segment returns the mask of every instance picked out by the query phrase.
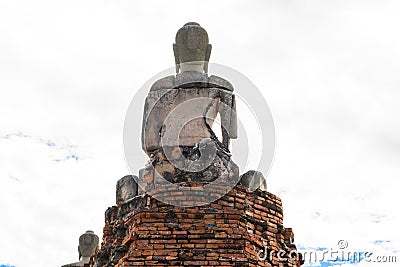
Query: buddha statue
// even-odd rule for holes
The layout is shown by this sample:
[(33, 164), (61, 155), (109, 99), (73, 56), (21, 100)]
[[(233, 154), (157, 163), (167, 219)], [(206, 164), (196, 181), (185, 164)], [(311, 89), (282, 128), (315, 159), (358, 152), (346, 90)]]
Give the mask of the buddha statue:
[[(176, 74), (162, 78), (152, 85), (145, 101), (142, 130), (142, 148), (150, 158), (146, 168), (141, 170), (140, 181), (146, 180), (145, 187), (154, 180), (154, 172), (170, 182), (210, 182), (222, 176), (238, 176), (238, 167), (232, 162), (229, 147), (230, 140), (237, 138), (237, 123), (235, 97), (233, 93), (233, 86), (226, 80), (220, 77), (208, 74), (208, 63), (211, 53), (211, 45), (206, 31), (198, 23), (190, 22), (178, 30), (173, 47), (176, 68)], [(222, 141), (218, 138), (213, 130), (213, 125), (219, 113), (220, 119)]]
[(97, 252), (99, 244), (99, 238), (93, 231), (89, 230), (85, 232), (87, 233), (82, 234), (79, 238), (79, 244), (78, 248), (79, 256), (79, 262), (72, 263), (70, 264), (64, 265), (61, 267), (74, 267), (83, 266), (90, 261), (90, 257), (94, 255)]

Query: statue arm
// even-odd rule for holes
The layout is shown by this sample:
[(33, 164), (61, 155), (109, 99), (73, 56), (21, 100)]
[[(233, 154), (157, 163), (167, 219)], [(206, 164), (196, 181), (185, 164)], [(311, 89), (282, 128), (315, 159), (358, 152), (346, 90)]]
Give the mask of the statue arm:
[(219, 89), (219, 97), (221, 102), (218, 110), (220, 114), (221, 118), (221, 122), (222, 142), (225, 148), (229, 149), (229, 145), (230, 139), (237, 139), (237, 124), (236, 105), (235, 96), (233, 93), (234, 89), (232, 84), (224, 78), (214, 75), (209, 76), (209, 85)]
[[(163, 95), (166, 94), (165, 91), (174, 88), (175, 84), (175, 76), (171, 75), (163, 78), (157, 81), (153, 84), (147, 97), (146, 97), (144, 109), (143, 113), (142, 128), (142, 134), (141, 138), (142, 144), (142, 149), (149, 155), (151, 152), (160, 147), (161, 138), (160, 136), (162, 129), (163, 123), (167, 114), (164, 112), (159, 112), (160, 105), (160, 101)], [(165, 95), (166, 97), (169, 95)]]
[(236, 107), (235, 96), (230, 92), (223, 92), (221, 98), (221, 104), (219, 109), (221, 120), (221, 126), (222, 138), (223, 138), (222, 142), (225, 147), (229, 149), (229, 145), (230, 139), (237, 139), (237, 122)]

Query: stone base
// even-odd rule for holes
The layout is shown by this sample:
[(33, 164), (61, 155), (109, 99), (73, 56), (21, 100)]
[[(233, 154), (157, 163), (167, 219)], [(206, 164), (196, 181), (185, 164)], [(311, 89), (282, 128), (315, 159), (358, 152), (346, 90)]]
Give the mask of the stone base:
[[(194, 184), (205, 185), (218, 179), (218, 184), (233, 187), (239, 180), (239, 167), (231, 160), (231, 156), (226, 152), (220, 149), (213, 153), (207, 153), (206, 149), (202, 150), (195, 147), (168, 147), (158, 151), (153, 154), (146, 167), (140, 170), (138, 182), (139, 188), (139, 194), (145, 193), (170, 183), (184, 187), (186, 183), (191, 186)], [(197, 166), (188, 166), (188, 164), (200, 164), (206, 162), (204, 170)], [(172, 158), (176, 155), (186, 155), (182, 159)], [(205, 157), (201, 160), (197, 160), (201, 153)], [(200, 169), (200, 171), (188, 171), (191, 169)], [(165, 155), (170, 155), (170, 159)], [(169, 162), (171, 158), (174, 162)]]

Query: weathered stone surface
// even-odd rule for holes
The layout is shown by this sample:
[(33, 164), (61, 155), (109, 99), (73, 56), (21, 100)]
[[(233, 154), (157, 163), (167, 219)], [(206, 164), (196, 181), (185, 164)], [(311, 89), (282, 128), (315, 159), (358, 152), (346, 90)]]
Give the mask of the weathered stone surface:
[[(198, 23), (187, 23), (177, 32), (174, 50), (177, 67), (177, 75), (164, 77), (153, 84), (146, 99), (143, 116), (142, 135), (142, 147), (151, 159), (145, 168), (139, 171), (139, 193), (147, 192), (164, 179), (170, 182), (194, 182), (206, 183), (215, 180), (219, 177), (231, 177), (238, 181), (238, 168), (231, 160), (229, 149), (229, 140), (237, 138), (237, 121), (235, 97), (233, 93), (233, 86), (223, 78), (215, 76), (208, 76), (208, 62), (211, 51), (211, 46), (208, 41), (207, 33)], [(222, 141), (218, 139), (212, 128), (214, 122), (219, 113), (221, 120)]]
[(259, 188), (264, 191), (268, 190), (267, 189), (267, 186), (266, 181), (262, 173), (258, 171), (252, 170), (250, 170), (240, 176), (240, 183), (245, 186), (249, 188), (250, 191), (253, 191)]
[(213, 75), (211, 75), (208, 80), (209, 87), (213, 87), (214, 86), (218, 88), (222, 88), (226, 90), (233, 91), (234, 91), (234, 87), (233, 86), (230, 82), (225, 79), (224, 79), (221, 77)]
[(87, 258), (91, 256), (97, 251), (99, 243), (99, 237), (92, 231), (89, 230), (85, 232), (87, 233), (81, 235), (79, 239), (79, 245), (78, 249), (80, 258)]
[(178, 30), (175, 40), (176, 42), (173, 46), (174, 53), (176, 66), (176, 72), (192, 71), (203, 72), (208, 73), (208, 62), (211, 54), (211, 50), (212, 46), (209, 43), (208, 34), (198, 23), (190, 22), (185, 24), (182, 28)]
[(118, 181), (116, 185), (116, 201), (117, 205), (119, 205), (128, 200), (138, 195), (138, 185), (136, 181), (139, 179), (135, 176), (131, 175), (128, 175), (123, 177), (119, 180)]
[(142, 146), (145, 152), (150, 156), (153, 151), (170, 146), (197, 146), (204, 138), (216, 138), (211, 126), (219, 113), (221, 117), (221, 129), (223, 137), (220, 143), (229, 151), (229, 140), (237, 137), (237, 122), (235, 98), (233, 94), (233, 86), (223, 78), (215, 76), (208, 76), (208, 63), (211, 51), (207, 33), (198, 23), (190, 22), (179, 29), (176, 35), (176, 43), (173, 45), (177, 75), (164, 77), (153, 84), (146, 99), (144, 111), (142, 131)]
[[(208, 151), (207, 146), (211, 145), (205, 142), (198, 147), (167, 147), (158, 151), (153, 153), (149, 162), (146, 167), (140, 170), (139, 175), (139, 179), (141, 191), (140, 194), (151, 191), (156, 188), (161, 188), (168, 183), (178, 184), (183, 187), (190, 186), (193, 182), (198, 186), (205, 185), (218, 179), (218, 184), (228, 186), (230, 183), (232, 186), (239, 181), (239, 167), (230, 159), (230, 155), (219, 149)], [(195, 160), (202, 156), (204, 157), (200, 162)], [(168, 161), (166, 154), (169, 154), (171, 158)], [(179, 155), (184, 155), (183, 159), (178, 158)], [(196, 170), (200, 171), (190, 171), (190, 169)], [(208, 138), (209, 142), (214, 141)], [(206, 163), (203, 166), (202, 162)]]
[(211, 128), (218, 113), (220, 113), (221, 119), (221, 127), (227, 134), (227, 138), (237, 138), (237, 128), (235, 108), (235, 99), (231, 92), (220, 88), (191, 88), (189, 89), (172, 89), (151, 91), (146, 99), (143, 121), (142, 141), (144, 150), (149, 153), (162, 147), (169, 146), (194, 146), (200, 143), (204, 139), (209, 138), (214, 135)]
[(199, 88), (218, 88), (230, 91), (234, 91), (234, 87), (230, 82), (223, 78), (218, 76), (213, 75), (209, 76), (205, 73), (193, 72), (189, 72), (179, 73), (175, 76), (173, 75), (162, 78), (157, 81), (151, 86), (150, 91), (155, 91), (164, 89), (183, 88), (189, 88), (199, 86)]
[(99, 244), (99, 237), (92, 231), (89, 230), (85, 232), (87, 233), (82, 234), (79, 238), (79, 244), (78, 248), (79, 256), (79, 262), (72, 263), (70, 264), (64, 265), (61, 267), (72, 267), (83, 266), (88, 263), (89, 263), (90, 259), (90, 257), (94, 255), (97, 252)]

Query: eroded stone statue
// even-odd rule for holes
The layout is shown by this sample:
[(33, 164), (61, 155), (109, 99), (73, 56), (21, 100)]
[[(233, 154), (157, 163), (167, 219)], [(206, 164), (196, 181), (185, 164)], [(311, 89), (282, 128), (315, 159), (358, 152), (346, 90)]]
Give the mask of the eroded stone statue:
[[(156, 174), (171, 182), (210, 182), (219, 177), (238, 180), (238, 167), (232, 162), (229, 147), (230, 140), (237, 138), (237, 122), (235, 98), (232, 85), (225, 79), (212, 75), (208, 76), (208, 63), (211, 53), (211, 45), (209, 41), (207, 32), (197, 23), (190, 22), (184, 25), (176, 34), (176, 41), (173, 45), (176, 67), (176, 74), (160, 79), (152, 85), (145, 102), (142, 130), (142, 148), (150, 158), (148, 165), (140, 171), (140, 186), (145, 190), (154, 180)], [(222, 139), (218, 139), (212, 128), (214, 121), (219, 113), (220, 114)]]
[(98, 248), (99, 244), (99, 236), (95, 235), (93, 231), (88, 230), (86, 233), (81, 235), (79, 239), (79, 247), (78, 245), (79, 258), (82, 262), (82, 260), (86, 260), (88, 261), (91, 256), (94, 255)]
[(92, 231), (89, 230), (85, 232), (87, 233), (82, 234), (79, 238), (79, 244), (78, 248), (79, 256), (79, 262), (72, 263), (70, 264), (64, 265), (61, 267), (69, 267), (82, 266), (87, 263), (89, 262), (91, 256), (95, 254), (97, 252), (99, 245), (99, 237)]
[(263, 191), (267, 191), (267, 186), (266, 181), (263, 175), (260, 171), (250, 170), (240, 176), (240, 184), (245, 186), (249, 188), (250, 191), (254, 191), (258, 189), (259, 188)]

